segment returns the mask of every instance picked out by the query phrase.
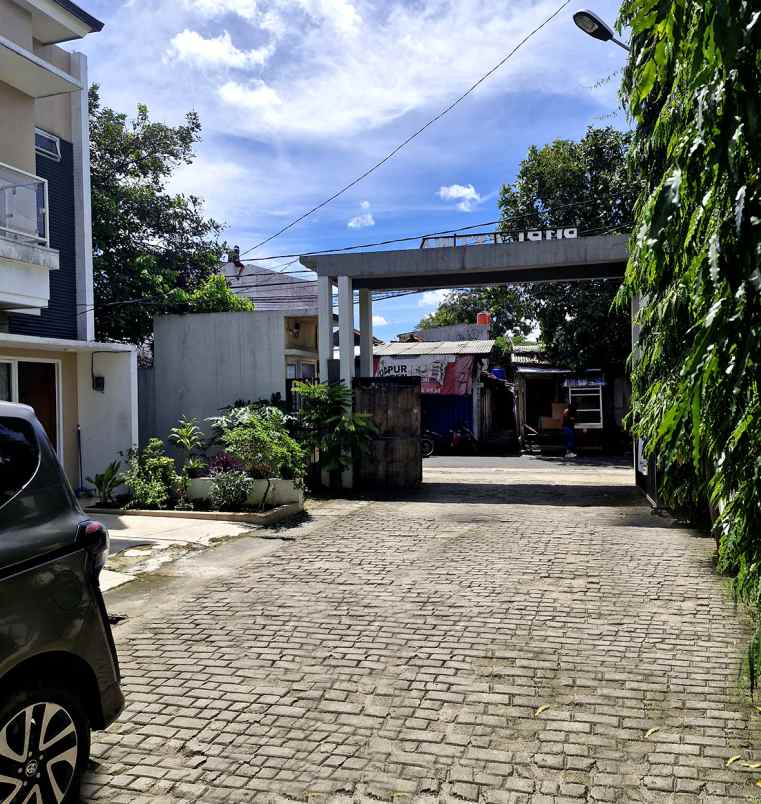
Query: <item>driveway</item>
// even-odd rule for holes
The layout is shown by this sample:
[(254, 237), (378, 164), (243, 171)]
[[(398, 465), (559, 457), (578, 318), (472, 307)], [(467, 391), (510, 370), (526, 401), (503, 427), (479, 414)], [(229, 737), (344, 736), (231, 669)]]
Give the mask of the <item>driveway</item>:
[(149, 576), (109, 594), (109, 608), (131, 615), (115, 629), (129, 704), (120, 722), (94, 740), (95, 771), (87, 778), (83, 800), (130, 804), (145, 802), (362, 801), (568, 804), (585, 801), (681, 804), (751, 801), (761, 769), (748, 768), (761, 748), (755, 714), (744, 702), (735, 682), (749, 632), (712, 568), (713, 543), (652, 514), (632, 487), (629, 468), (597, 462), (574, 464), (528, 458), (475, 465), (450, 459), (426, 464), (424, 487), (393, 500), (340, 502), (321, 509), (315, 520), (280, 532), (294, 541), (258, 541), (250, 535), (179, 563), (171, 578)]

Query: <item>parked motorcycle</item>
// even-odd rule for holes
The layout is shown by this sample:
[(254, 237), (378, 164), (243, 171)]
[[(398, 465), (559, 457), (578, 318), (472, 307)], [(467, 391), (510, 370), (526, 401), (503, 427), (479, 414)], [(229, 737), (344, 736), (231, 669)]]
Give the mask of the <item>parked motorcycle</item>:
[(435, 450), (436, 441), (442, 439), (441, 435), (430, 430), (426, 430), (422, 432), (421, 441), (421, 452), (423, 458), (427, 458), (433, 455)]
[(443, 452), (465, 454), (476, 454), (478, 442), (471, 430), (466, 425), (461, 425), (444, 436), (434, 431), (428, 430), (423, 431), (421, 438), (421, 450), (423, 458), (431, 457), (435, 452)]

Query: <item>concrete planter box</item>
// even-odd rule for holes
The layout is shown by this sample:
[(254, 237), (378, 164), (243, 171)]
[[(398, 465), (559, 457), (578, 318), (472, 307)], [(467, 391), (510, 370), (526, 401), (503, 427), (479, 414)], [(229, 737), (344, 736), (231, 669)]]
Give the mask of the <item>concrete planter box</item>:
[[(277, 506), (297, 504), (303, 507), (304, 499), (303, 489), (297, 487), (294, 481), (274, 478), (270, 482), (270, 488), (267, 501), (268, 505)], [(211, 477), (190, 479), (189, 496), (192, 499), (209, 499), (210, 493)], [(267, 480), (255, 480), (254, 488), (247, 501), (251, 505), (260, 505), (267, 488)]]

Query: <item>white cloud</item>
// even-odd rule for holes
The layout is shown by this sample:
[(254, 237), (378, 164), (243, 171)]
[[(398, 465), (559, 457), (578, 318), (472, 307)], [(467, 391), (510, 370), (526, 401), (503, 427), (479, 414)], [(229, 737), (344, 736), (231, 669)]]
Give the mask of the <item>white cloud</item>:
[(440, 187), (438, 194), (441, 199), (447, 201), (459, 201), (457, 208), (462, 211), (469, 212), (482, 201), (481, 195), (477, 192), (472, 184), (465, 185), (457, 184)]
[(311, 17), (316, 20), (325, 20), (339, 33), (345, 35), (353, 35), (357, 32), (362, 22), (362, 18), (356, 8), (347, 0), (296, 0), (297, 4)]
[(257, 8), (257, 4), (256, 0), (184, 0), (185, 7), (208, 17), (217, 17), (229, 13), (237, 14), (245, 19), (251, 19), (255, 16)]
[(419, 300), (417, 306), (423, 308), (434, 308), (439, 306), (444, 300), (450, 291), (446, 289), (433, 290), (425, 291)]
[(385, 326), (389, 324), (388, 320), (384, 316), (380, 315), (372, 315), (372, 322), (373, 326)]
[(225, 67), (242, 69), (264, 64), (274, 52), (274, 45), (270, 44), (264, 47), (247, 50), (241, 50), (234, 45), (229, 32), (225, 30), (219, 36), (206, 38), (194, 30), (185, 29), (172, 38), (170, 47), (166, 54), (168, 60), (177, 60), (193, 64), (199, 67)]
[(259, 113), (264, 117), (274, 114), (283, 102), (275, 89), (266, 84), (262, 79), (253, 80), (247, 88), (234, 81), (230, 81), (224, 84), (219, 90), (220, 97), (227, 103), (240, 109)]
[(364, 200), (360, 202), (360, 207), (364, 212), (350, 219), (347, 224), (348, 228), (356, 229), (370, 227), (375, 225), (375, 220), (373, 215), (370, 211), (371, 206), (370, 201)]
[(371, 227), (375, 225), (375, 220), (372, 213), (363, 213), (365, 214), (358, 215), (350, 219), (347, 224), (348, 228), (356, 229), (361, 228)]

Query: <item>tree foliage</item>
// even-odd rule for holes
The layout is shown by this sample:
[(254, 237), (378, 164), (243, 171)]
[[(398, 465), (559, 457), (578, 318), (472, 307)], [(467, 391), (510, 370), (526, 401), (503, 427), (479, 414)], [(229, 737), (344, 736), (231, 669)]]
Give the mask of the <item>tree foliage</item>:
[[(624, 0), (619, 21), (632, 30), (632, 55), (624, 79), (624, 94), (637, 125), (632, 159), (647, 186), (638, 203), (624, 294), (643, 297), (639, 356), (633, 372), (634, 425), (660, 463), (663, 481), (659, 492), (668, 505), (695, 513), (709, 505), (714, 515), (720, 568), (735, 574), (737, 596), (758, 608), (761, 602), (761, 269), (761, 60), (761, 16), (757, 3), (708, 0), (700, 3)], [(759, 634), (751, 647), (751, 673), (759, 661)]]
[(172, 294), (174, 287), (191, 292), (217, 270), (225, 245), (219, 241), (222, 228), (217, 222), (204, 216), (200, 199), (192, 195), (174, 195), (166, 191), (166, 185), (177, 166), (193, 163), (193, 148), (200, 138), (201, 125), (196, 112), (189, 112), (184, 123), (174, 126), (151, 121), (147, 107), (140, 104), (134, 121), (101, 104), (98, 87), (92, 86), (89, 95), (95, 302), (96, 306), (96, 334), (99, 339), (142, 343), (151, 335), (153, 315), (179, 302)]
[[(589, 128), (580, 141), (556, 140), (542, 147), (532, 146), (521, 163), (515, 182), (502, 187), (499, 204), (502, 214), (501, 229), (506, 232), (534, 228), (578, 227), (580, 236), (600, 234), (627, 228), (630, 223), (638, 186), (626, 159), (632, 135), (607, 128)], [(620, 283), (611, 279), (569, 283), (551, 283), (464, 290), (450, 293), (436, 311), (419, 322), (421, 328), (474, 321), (478, 311), (491, 311), (496, 335), (509, 335), (515, 340), (528, 334), (538, 322), (548, 356), (555, 362), (576, 369), (594, 367), (609, 371), (621, 371), (630, 352), (630, 318), (627, 313), (611, 309)]]
[[(626, 160), (632, 135), (609, 128), (589, 128), (580, 141), (556, 140), (540, 148), (533, 145), (520, 166), (516, 179), (512, 184), (503, 186), (500, 197), (503, 230), (552, 227), (578, 227), (580, 236), (602, 234), (629, 228), (638, 185)], [(582, 282), (527, 285), (525, 292), (532, 305), (549, 358), (558, 364), (577, 369), (593, 367), (609, 371), (621, 371), (630, 352), (631, 340), (629, 315), (611, 309), (619, 284), (613, 280), (595, 280)]]
[(505, 336), (528, 335), (533, 328), (534, 306), (525, 289), (517, 286), (503, 286), (464, 290), (456, 290), (449, 293), (434, 312), (424, 317), (419, 324), (420, 328), (425, 329), (463, 323), (475, 323), (477, 314), (485, 310), (492, 314), (492, 328), (495, 335)]

